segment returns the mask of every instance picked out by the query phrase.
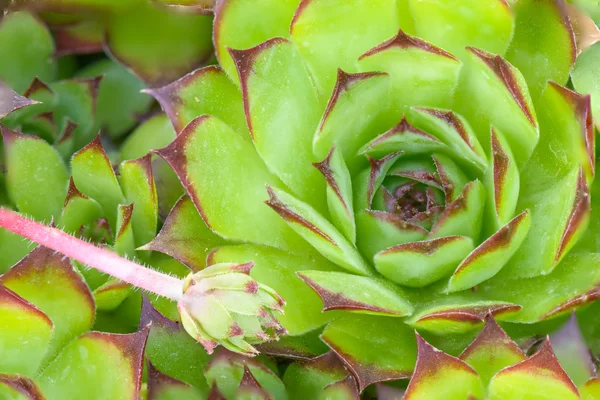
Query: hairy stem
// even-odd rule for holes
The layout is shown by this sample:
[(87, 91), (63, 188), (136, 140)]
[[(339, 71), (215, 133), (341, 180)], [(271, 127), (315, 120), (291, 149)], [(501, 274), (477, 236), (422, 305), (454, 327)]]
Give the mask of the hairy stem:
[(87, 265), (137, 287), (180, 302), (182, 295), (183, 281), (177, 278), (156, 271), (121, 257), (112, 251), (98, 247), (85, 241), (72, 236), (58, 229), (30, 220), (11, 210), (0, 208), (0, 227), (54, 250)]

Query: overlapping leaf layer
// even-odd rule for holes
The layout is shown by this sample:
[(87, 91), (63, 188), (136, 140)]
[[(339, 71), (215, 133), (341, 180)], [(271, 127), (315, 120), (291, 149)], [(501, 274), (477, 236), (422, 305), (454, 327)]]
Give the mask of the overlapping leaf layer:
[[(96, 243), (176, 275), (211, 267), (253, 265), (250, 276), (286, 299), (279, 322), (289, 336), (255, 346), (265, 354), (300, 360), (285, 366), (265, 356), (252, 359), (221, 349), (209, 357), (172, 319), (179, 318), (171, 302), (145, 300), (124, 283), (71, 263), (41, 247), (8, 269), (33, 248), (17, 237), (0, 230), (0, 313), (5, 305), (8, 334), (0, 337), (9, 355), (0, 366), (0, 388), (14, 398), (87, 398), (90, 379), (111, 382), (96, 398), (136, 398), (141, 387), (142, 355), (146, 346), (148, 399), (353, 399), (357, 398), (454, 399), (600, 399), (595, 367), (574, 319), (545, 342), (537, 339), (561, 325), (570, 311), (600, 297), (595, 131), (600, 126), (597, 9), (591, 2), (552, 0), (397, 0), (221, 0), (214, 7), (214, 23), (206, 1), (19, 1), (0, 23), (0, 52), (20, 54), (13, 63), (0, 64), (0, 91), (5, 173), (1, 182), (0, 203)], [(231, 325), (241, 328), (251, 299), (240, 289), (239, 302), (210, 308), (223, 329), (182, 321), (204, 345), (227, 342), (229, 349), (251, 352), (229, 338)], [(69, 80), (64, 57), (48, 63), (51, 56), (95, 52), (103, 48), (140, 78), (111, 60), (94, 61)], [(116, 151), (95, 134), (101, 127), (116, 143), (137, 124), (136, 117), (151, 108), (151, 95), (165, 111), (144, 121)], [(584, 336), (594, 352), (597, 339), (593, 306), (580, 312)], [(208, 66), (183, 75), (211, 58), (210, 26), (219, 66)], [(39, 43), (38, 52), (20, 52), (19, 39)], [(247, 325), (247, 337), (267, 339), (260, 327)], [(93, 326), (97, 330), (130, 334), (86, 333)], [(64, 304), (82, 308), (64, 313)], [(31, 341), (22, 357), (24, 337)], [(519, 342), (512, 342), (497, 321)], [(35, 281), (45, 289), (31, 289)]]

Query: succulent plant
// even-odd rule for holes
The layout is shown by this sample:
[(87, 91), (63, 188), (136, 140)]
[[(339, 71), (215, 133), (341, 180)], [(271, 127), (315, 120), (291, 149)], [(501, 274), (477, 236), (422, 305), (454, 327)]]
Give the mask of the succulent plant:
[[(219, 65), (188, 71), (210, 59), (205, 29), (213, 27), (209, 1), (21, 1), (0, 23), (0, 36), (21, 37), (14, 17), (30, 25), (25, 34), (51, 38), (40, 19), (51, 26), (57, 45), (46, 39), (45, 53), (38, 57), (13, 48), (22, 69), (0, 67), (5, 166), (0, 228), (4, 275), (0, 279), (6, 305), (20, 304), (11, 321), (29, 317), (39, 344), (32, 359), (41, 361), (14, 369), (0, 365), (0, 394), (25, 387), (51, 398), (136, 398), (141, 391), (144, 352), (148, 399), (299, 399), (314, 398), (497, 399), (600, 398), (594, 364), (573, 319), (544, 343), (539, 336), (555, 330), (577, 307), (588, 343), (598, 352), (594, 300), (600, 297), (600, 257), (597, 201), (595, 131), (600, 122), (598, 31), (592, 2), (552, 0), (405, 0), (356, 0), (349, 2), (330, 0), (221, 0), (214, 7), (213, 41)], [(101, 48), (136, 73), (140, 80), (112, 61), (101, 60), (65, 77), (64, 64), (46, 62), (51, 55), (96, 52)], [(98, 346), (92, 352), (97, 363), (73, 359), (81, 339), (105, 337), (116, 348), (114, 360), (100, 359)], [(133, 362), (98, 379), (118, 386), (112, 394), (89, 393), (90, 369), (109, 368), (123, 358)], [(74, 327), (54, 302), (82, 303), (86, 297), (85, 321)], [(150, 94), (164, 110), (136, 127), (136, 116), (150, 108)], [(65, 275), (76, 290), (54, 295)], [(29, 332), (17, 331), (7, 348), (16, 349)], [(18, 235), (41, 245), (11, 268), (7, 268), (33, 248)], [(69, 369), (85, 365), (89, 375), (79, 378)], [(110, 142), (95, 134), (100, 127), (111, 136)], [(32, 290), (32, 282), (43, 282), (39, 293)], [(499, 324), (520, 342), (512, 342)], [(50, 277), (39, 277), (47, 264)], [(93, 78), (106, 71), (105, 81)]]

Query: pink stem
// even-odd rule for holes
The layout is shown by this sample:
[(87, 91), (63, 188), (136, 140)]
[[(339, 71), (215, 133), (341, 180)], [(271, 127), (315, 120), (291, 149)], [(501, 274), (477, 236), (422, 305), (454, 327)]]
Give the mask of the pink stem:
[(58, 229), (30, 220), (11, 210), (0, 208), (0, 227), (31, 240), (65, 255), (78, 261), (130, 284), (161, 296), (180, 301), (182, 297), (183, 282), (179, 279), (156, 271), (121, 257), (117, 254), (72, 236)]

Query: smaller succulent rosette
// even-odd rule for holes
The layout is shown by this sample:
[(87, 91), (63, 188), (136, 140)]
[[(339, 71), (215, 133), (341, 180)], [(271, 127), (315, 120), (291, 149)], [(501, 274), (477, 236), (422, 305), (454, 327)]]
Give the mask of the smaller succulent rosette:
[(254, 263), (239, 264), (227, 263), (220, 263), (190, 274), (185, 280), (183, 299), (178, 305), (182, 323), (186, 331), (203, 345), (210, 355), (218, 344), (232, 351), (254, 356), (258, 351), (251, 345), (276, 339), (287, 332), (277, 320), (274, 313), (283, 313), (284, 300), (271, 288), (254, 280), (249, 274)]

